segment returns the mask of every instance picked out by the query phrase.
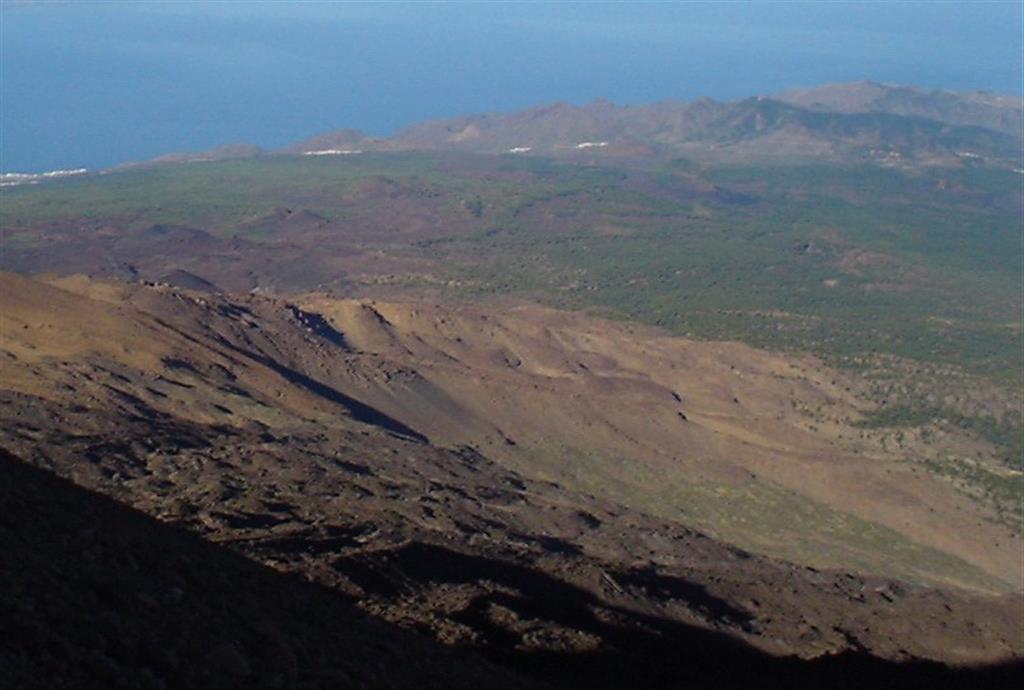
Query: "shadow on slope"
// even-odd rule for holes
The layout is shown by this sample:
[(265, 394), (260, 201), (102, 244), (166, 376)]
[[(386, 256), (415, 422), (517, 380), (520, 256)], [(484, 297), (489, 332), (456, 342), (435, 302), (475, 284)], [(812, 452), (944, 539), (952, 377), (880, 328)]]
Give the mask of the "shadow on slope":
[[(585, 589), (558, 580), (524, 564), (466, 554), (436, 545), (413, 543), (391, 551), (337, 560), (332, 566), (368, 594), (391, 598), (431, 589), (429, 596), (451, 596), (454, 602), (463, 596), (451, 586), (487, 582), (487, 592), (472, 597), (454, 617), (478, 633), (478, 648), (488, 659), (559, 687), (604, 688), (779, 688), (949, 688), (999, 687), (1024, 673), (1024, 664), (1009, 664), (970, 669), (953, 669), (939, 663), (923, 661), (891, 662), (858, 651), (810, 660), (769, 656), (729, 635), (630, 610), (609, 606)], [(752, 616), (696, 584), (641, 568), (605, 574), (614, 589), (640, 588), (649, 598), (681, 600), (716, 623), (748, 625)], [(530, 649), (529, 639), (541, 639), (544, 649)]]
[[(258, 354), (235, 345), (223, 337), (218, 337), (219, 342), (233, 351), (272, 370), (292, 384), (302, 388), (322, 398), (345, 408), (356, 421), (378, 427), (397, 436), (422, 443), (428, 443), (427, 437), (401, 422), (377, 409), (339, 391), (293, 368), (287, 366), (266, 355)], [(329, 330), (341, 340), (342, 336), (332, 329)], [(333, 337), (331, 342), (339, 343)]]
[[(1011, 682), (1020, 665), (956, 671), (931, 663), (894, 664), (856, 653), (812, 662), (770, 657), (724, 634), (605, 605), (589, 592), (519, 564), (419, 543), (335, 563), (335, 567), (370, 594), (388, 596), (486, 581), (488, 591), (466, 602), (458, 616), (482, 634), (478, 649), (506, 669), (491, 666), (466, 650), (451, 649), (369, 617), (336, 592), (268, 568), (15, 459), (0, 450), (0, 686), (7, 688), (235, 688), (405, 687), (428, 688), (576, 687), (813, 688), (915, 688), (992, 687)], [(613, 587), (646, 589), (657, 596), (682, 598), (720, 621), (741, 620), (745, 613), (691, 583), (636, 570), (608, 574)], [(530, 651), (508, 621), (530, 624), (539, 635), (563, 632), (601, 639), (590, 652), (560, 651), (549, 636), (544, 652)]]
[(0, 687), (12, 690), (36, 688), (439, 688), (524, 687), (526, 683), (464, 651), (447, 649), (427, 639), (371, 618), (333, 591), (273, 570), (22, 462), (0, 450)]

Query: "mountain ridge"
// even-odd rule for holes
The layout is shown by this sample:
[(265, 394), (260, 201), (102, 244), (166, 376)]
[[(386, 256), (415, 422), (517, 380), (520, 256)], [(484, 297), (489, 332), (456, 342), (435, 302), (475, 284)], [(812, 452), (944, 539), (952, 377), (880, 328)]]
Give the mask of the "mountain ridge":
[(240, 143), (203, 152), (167, 154), (146, 162), (118, 165), (113, 170), (141, 166), (283, 154), (318, 155), (356, 155), (368, 151), (436, 150), (451, 149), (490, 153), (566, 156), (597, 153), (624, 160), (682, 155), (717, 160), (756, 156), (763, 158), (856, 159), (891, 164), (901, 157), (942, 164), (956, 163), (958, 154), (992, 157), (1020, 166), (1019, 146), (1024, 134), (1024, 97), (978, 91), (960, 92), (861, 81), (826, 85), (726, 101), (701, 98), (691, 101), (664, 100), (648, 104), (618, 105), (601, 98), (580, 106), (560, 101), (515, 111), (469, 114), (415, 123), (384, 137), (371, 137), (356, 129), (346, 128), (321, 133), (274, 150)]

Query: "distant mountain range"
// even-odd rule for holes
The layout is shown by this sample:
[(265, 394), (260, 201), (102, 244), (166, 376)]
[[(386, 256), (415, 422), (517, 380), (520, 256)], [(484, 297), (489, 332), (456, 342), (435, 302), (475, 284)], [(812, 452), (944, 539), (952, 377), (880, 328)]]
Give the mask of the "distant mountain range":
[(795, 106), (813, 110), (841, 113), (858, 113), (881, 112), (905, 116), (922, 117), (951, 125), (982, 127), (1020, 138), (1022, 130), (1022, 97), (981, 91), (969, 92), (954, 92), (942, 90), (923, 90), (910, 87), (889, 85), (866, 81), (852, 83), (827, 85), (809, 89), (787, 91), (777, 95), (777, 99)]
[(146, 163), (156, 163), (226, 159), (278, 154), (351, 155), (374, 151), (453, 150), (477, 153), (644, 160), (682, 157), (719, 162), (779, 160), (809, 160), (944, 165), (982, 161), (1002, 167), (1020, 168), (1024, 104), (1021, 97), (983, 92), (952, 92), (856, 81), (725, 102), (705, 98), (690, 102), (666, 101), (640, 106), (617, 105), (603, 99), (581, 106), (565, 103), (548, 104), (512, 113), (482, 113), (429, 121), (408, 127), (387, 138), (373, 138), (356, 129), (343, 129), (318, 135), (270, 152), (251, 145), (233, 145), (194, 154), (170, 154)]
[(981, 94), (957, 94), (869, 84), (849, 84), (766, 97), (762, 95), (724, 104), (706, 98), (690, 103), (668, 101), (640, 107), (618, 106), (602, 100), (580, 107), (562, 103), (505, 115), (475, 115), (425, 123), (398, 133), (390, 142), (413, 148), (456, 148), (484, 152), (512, 151), (546, 153), (579, 152), (626, 156), (661, 154), (724, 157), (844, 157), (890, 158), (895, 156), (944, 157), (968, 154), (1011, 158), (1020, 146), (1021, 103), (1005, 97), (985, 97)]

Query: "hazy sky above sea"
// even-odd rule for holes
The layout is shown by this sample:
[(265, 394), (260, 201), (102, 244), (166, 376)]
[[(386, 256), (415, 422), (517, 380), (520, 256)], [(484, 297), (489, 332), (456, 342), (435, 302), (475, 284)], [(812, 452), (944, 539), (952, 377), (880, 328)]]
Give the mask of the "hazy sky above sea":
[(1022, 92), (1022, 2), (961, 2), (554, 4), (440, 3), (400, 4), (233, 2), (97, 3), (0, 1), (0, 171), (31, 171), (79, 167), (98, 168), (175, 151), (198, 150), (243, 140), (269, 148), (339, 127), (356, 127), (379, 136), (424, 119), (474, 112), (508, 110), (559, 100), (582, 103), (601, 97), (628, 104), (706, 96), (728, 99), (829, 82), (866, 79), (931, 87)]

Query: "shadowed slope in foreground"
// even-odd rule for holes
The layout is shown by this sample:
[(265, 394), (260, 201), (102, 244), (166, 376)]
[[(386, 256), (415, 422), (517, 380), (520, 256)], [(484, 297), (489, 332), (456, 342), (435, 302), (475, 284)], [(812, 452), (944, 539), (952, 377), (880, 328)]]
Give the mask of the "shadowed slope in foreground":
[(12, 688), (58, 687), (151, 688), (307, 687), (542, 687), (549, 681), (553, 687), (778, 687), (991, 687), (1010, 682), (1022, 669), (1011, 665), (955, 671), (934, 663), (891, 663), (853, 652), (817, 661), (772, 658), (720, 633), (624, 611), (600, 611), (598, 600), (583, 590), (528, 568), (420, 544), (408, 545), (388, 557), (408, 588), (431, 581), (492, 580), (507, 592), (472, 602), (464, 615), (488, 619), (487, 609), (500, 606), (598, 633), (613, 644), (597, 653), (529, 653), (503, 637), (499, 628), (484, 642), (484, 652), (509, 670), (494, 667), (463, 651), (448, 649), (369, 618), (333, 591), (265, 567), (21, 462), (0, 451), (0, 557), (5, 581), (0, 600), (0, 684)]
[[(410, 654), (430, 673), (434, 650), (469, 648), (531, 681), (583, 687), (659, 686), (736, 687), (853, 682), (982, 682), (937, 665), (974, 666), (1024, 657), (1019, 594), (992, 596), (765, 558), (673, 521), (503, 465), (493, 451), (525, 446), (528, 430), (521, 425), (474, 449), (408, 413), (417, 408), (458, 416), (459, 406), (441, 385), (473, 376), (436, 377), (473, 357), (497, 360), (484, 370), (510, 394), (553, 388), (540, 407), (550, 411), (560, 389), (609, 400), (622, 396), (673, 416), (684, 400), (690, 421), (673, 420), (686, 430), (702, 424), (701, 408), (721, 399), (728, 410), (754, 405), (753, 387), (705, 397), (696, 378), (686, 386), (646, 384), (592, 333), (545, 326), (544, 314), (495, 329), (492, 340), (519, 323), (532, 323), (562, 348), (509, 339), (497, 357), (464, 326), (445, 337), (406, 321), (411, 312), (346, 303), (325, 317), (273, 299), (229, 297), (79, 279), (61, 282), (74, 291), (7, 275), (0, 331), (0, 446), (29, 462), (176, 527), (163, 527), (123, 508), (95, 509), (68, 486), (48, 493), (16, 472), (2, 482), (9, 579), (5, 624), (12, 626), (9, 670), (21, 681), (37, 666), (54, 675), (79, 673), (71, 687), (112, 672), (128, 686), (153, 686), (143, 668), (191, 687), (243, 678), (278, 679), (281, 686), (425, 686), (389, 669)], [(422, 306), (427, 323), (450, 329), (464, 317)], [(375, 618), (394, 635), (374, 651), (375, 629), (360, 627)], [(389, 418), (432, 435), (425, 441), (384, 422)], [(558, 354), (585, 373), (558, 377)], [(441, 670), (439, 685), (458, 687), (464, 676)], [(706, 371), (710, 360), (684, 360), (680, 371)], [(352, 400), (388, 418), (359, 416)], [(213, 543), (249, 558), (229, 560)], [(152, 650), (176, 649), (169, 662)], [(619, 331), (603, 324), (605, 341)], [(185, 528), (207, 543), (176, 533)]]
[(295, 576), (275, 572), (190, 534), (19, 461), (0, 450), (0, 574), (0, 686), (7, 688), (204, 688), (435, 687), (522, 687), (521, 683), (499, 669), (368, 617), (335, 593)]

